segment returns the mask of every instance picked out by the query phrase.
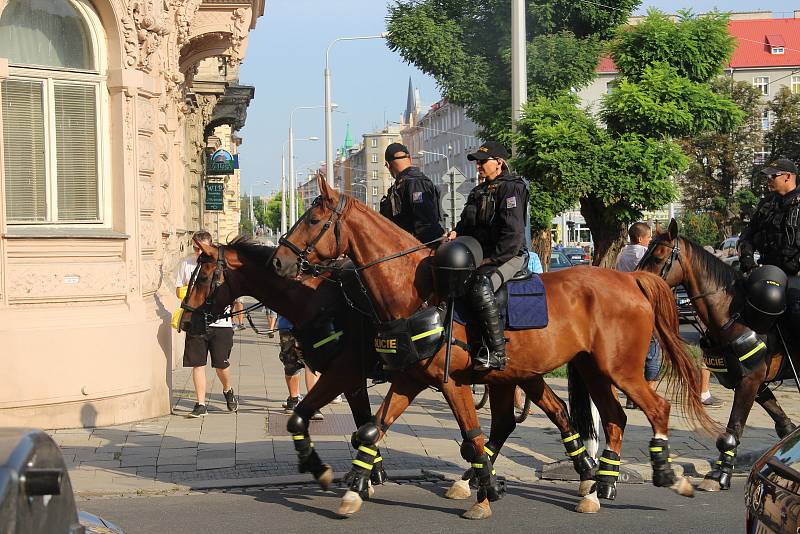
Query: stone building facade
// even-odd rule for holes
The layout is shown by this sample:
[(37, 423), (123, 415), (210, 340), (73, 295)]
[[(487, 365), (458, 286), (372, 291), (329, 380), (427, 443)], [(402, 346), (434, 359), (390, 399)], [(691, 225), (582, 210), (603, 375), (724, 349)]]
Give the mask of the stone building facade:
[[(203, 203), (205, 157), (212, 142), (236, 152), (237, 138), (253, 88), (238, 86), (238, 69), (245, 55), (248, 35), (264, 11), (264, 0), (0, 0), (0, 324), (6, 383), (0, 394), (0, 425), (56, 427), (107, 425), (166, 414), (171, 409), (170, 372), (181, 354), (181, 341), (168, 324), (176, 303), (172, 272), (189, 250), (190, 233), (210, 224)], [(217, 236), (224, 239), (231, 226), (225, 217), (238, 220), (238, 199), (235, 211), (227, 200)], [(237, 175), (224, 180), (226, 200), (239, 198)]]

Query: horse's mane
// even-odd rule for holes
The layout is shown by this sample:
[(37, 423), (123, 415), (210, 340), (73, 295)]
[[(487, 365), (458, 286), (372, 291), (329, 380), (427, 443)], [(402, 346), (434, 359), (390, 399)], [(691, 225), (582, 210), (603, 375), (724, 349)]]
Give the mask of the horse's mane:
[(709, 252), (699, 244), (685, 237), (682, 237), (687, 249), (691, 250), (692, 257), (696, 259), (697, 266), (711, 278), (716, 283), (718, 287), (729, 287), (737, 280), (743, 277), (742, 273)]
[(248, 236), (240, 235), (228, 242), (227, 246), (239, 254), (244, 256), (248, 259), (261, 265), (266, 265), (273, 257), (276, 247), (268, 246)]

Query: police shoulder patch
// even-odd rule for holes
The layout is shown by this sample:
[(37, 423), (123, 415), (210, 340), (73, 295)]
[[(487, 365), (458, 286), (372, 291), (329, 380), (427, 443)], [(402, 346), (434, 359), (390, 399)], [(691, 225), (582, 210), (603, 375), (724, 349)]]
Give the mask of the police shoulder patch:
[(414, 191), (416, 192), (412, 192), (412, 202), (415, 203), (422, 203), (423, 201), (423, 192), (421, 191)]
[(507, 197), (505, 200), (507, 210), (508, 209), (515, 208), (517, 205), (517, 200), (515, 196), (510, 196), (512, 197)]

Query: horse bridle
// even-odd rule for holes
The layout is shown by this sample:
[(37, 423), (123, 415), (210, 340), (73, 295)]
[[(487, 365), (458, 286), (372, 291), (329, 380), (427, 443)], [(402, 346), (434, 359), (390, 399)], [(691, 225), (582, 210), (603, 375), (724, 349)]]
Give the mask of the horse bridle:
[[(340, 249), (341, 235), (340, 224), (348, 199), (347, 195), (340, 195), (339, 200), (336, 207), (332, 209), (329, 217), (320, 230), (316, 237), (312, 240), (302, 249), (289, 241), (288, 239), (296, 228), (309, 216), (312, 210), (310, 209), (303, 214), (286, 234), (279, 239), (279, 245), (283, 245), (294, 253), (298, 258), (298, 267), (300, 272), (305, 273), (309, 273), (315, 276), (319, 276), (327, 267), (321, 263), (312, 264), (308, 259), (309, 254), (315, 250), (317, 244), (328, 230), (333, 226), (336, 243), (336, 253), (333, 258), (338, 258)], [(324, 203), (324, 199), (320, 194), (312, 203), (312, 208)]]
[(202, 314), (206, 326), (222, 318), (223, 317), (217, 317), (207, 311), (212, 307), (216, 293), (221, 284), (224, 279), (224, 274), (227, 270), (227, 264), (225, 258), (225, 245), (219, 245), (218, 250), (218, 257), (216, 261), (216, 265), (210, 281), (211, 288), (203, 304), (197, 307), (193, 307), (189, 305), (188, 300), (193, 288), (196, 284), (200, 270), (204, 264), (210, 263), (210, 261), (204, 259), (204, 253), (200, 256), (190, 278), (186, 293), (181, 303), (181, 309), (193, 313)]
[[(683, 263), (680, 257), (681, 250), (680, 245), (680, 238), (676, 234), (669, 258), (664, 264), (659, 274), (660, 278), (666, 281), (666, 279), (676, 259), (683, 268)], [(650, 246), (645, 254), (640, 261), (640, 264), (642, 264), (653, 255), (653, 252), (657, 246), (662, 243), (653, 242)]]

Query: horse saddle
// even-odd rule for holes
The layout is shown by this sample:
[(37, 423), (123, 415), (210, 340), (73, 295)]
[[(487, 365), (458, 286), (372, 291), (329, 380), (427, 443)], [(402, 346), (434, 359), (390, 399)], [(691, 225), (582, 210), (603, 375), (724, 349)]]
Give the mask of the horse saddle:
[[(502, 285), (495, 293), (501, 315), (505, 322), (505, 330), (516, 330), (537, 329), (546, 327), (549, 321), (545, 288), (539, 275), (524, 269)], [(467, 303), (462, 299), (458, 299), (456, 303), (454, 320), (460, 324), (465, 325), (471, 317), (472, 313)]]

